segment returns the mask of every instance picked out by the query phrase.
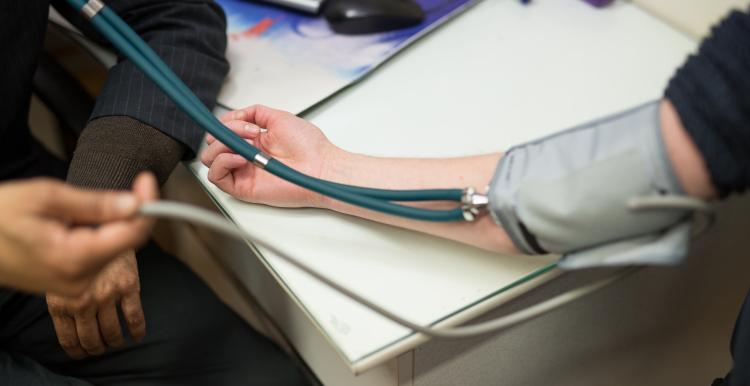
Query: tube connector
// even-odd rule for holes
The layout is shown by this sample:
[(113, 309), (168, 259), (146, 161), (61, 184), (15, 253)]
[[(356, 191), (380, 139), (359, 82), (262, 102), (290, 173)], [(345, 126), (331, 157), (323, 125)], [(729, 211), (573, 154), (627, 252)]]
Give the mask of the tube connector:
[(81, 12), (89, 21), (100, 12), (104, 7), (104, 3), (100, 0), (90, 0), (81, 8)]
[(264, 153), (260, 152), (258, 152), (253, 158), (252, 162), (257, 166), (263, 169), (265, 169), (271, 158), (270, 156)]
[(489, 200), (487, 195), (479, 193), (472, 187), (468, 187), (464, 189), (461, 201), (461, 208), (463, 212), (464, 219), (467, 221), (474, 221), (477, 217), (486, 213)]

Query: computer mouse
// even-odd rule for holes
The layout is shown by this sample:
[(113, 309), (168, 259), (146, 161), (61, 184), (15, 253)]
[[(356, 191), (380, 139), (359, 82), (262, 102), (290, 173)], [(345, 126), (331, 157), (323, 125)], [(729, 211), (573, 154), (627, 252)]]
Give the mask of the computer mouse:
[(324, 4), (323, 13), (332, 29), (337, 33), (354, 35), (355, 34), (365, 34), (381, 32), (415, 26), (424, 20), (425, 14), (421, 7), (413, 0), (329, 0)]

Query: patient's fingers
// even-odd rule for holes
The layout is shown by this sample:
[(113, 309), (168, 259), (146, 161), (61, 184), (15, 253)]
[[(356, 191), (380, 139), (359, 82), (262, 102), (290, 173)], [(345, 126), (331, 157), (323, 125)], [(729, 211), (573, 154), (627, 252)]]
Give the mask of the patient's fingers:
[[(232, 154), (237, 154), (221, 142), (215, 141), (205, 149), (201, 155), (201, 161), (205, 166), (211, 167), (216, 157), (220, 155), (225, 153)], [(245, 140), (251, 145), (255, 145), (254, 141), (250, 139)]]
[(233, 119), (246, 121), (254, 123), (263, 128), (270, 129), (276, 125), (282, 125), (290, 122), (290, 119), (299, 119), (294, 115), (286, 111), (275, 109), (261, 105), (254, 105), (241, 110), (234, 111)]
[(221, 142), (215, 141), (208, 146), (201, 154), (201, 162), (208, 167), (211, 167), (213, 162), (218, 155), (224, 153), (235, 153)]
[[(257, 125), (245, 121), (239, 120), (230, 120), (225, 122), (224, 121), (225, 126), (241, 137), (247, 139), (254, 139), (260, 134), (261, 130)], [(206, 137), (206, 141), (209, 145), (216, 141), (216, 138), (209, 134)]]
[(239, 192), (234, 191), (235, 182), (234, 179), (233, 171), (247, 164), (247, 161), (242, 157), (236, 154), (223, 153), (218, 155), (209, 170), (208, 175), (208, 180), (225, 192), (234, 195)]
[(246, 111), (253, 108), (259, 105), (252, 105), (252, 106), (242, 109), (235, 110), (226, 112), (219, 117), (219, 121), (223, 123), (234, 120), (245, 120), (243, 117), (246, 115)]
[(223, 114), (219, 117), (220, 122), (224, 123), (228, 121), (238, 119), (234, 117), (236, 117), (240, 115), (237, 113), (241, 110), (232, 110), (234, 111), (229, 111)]

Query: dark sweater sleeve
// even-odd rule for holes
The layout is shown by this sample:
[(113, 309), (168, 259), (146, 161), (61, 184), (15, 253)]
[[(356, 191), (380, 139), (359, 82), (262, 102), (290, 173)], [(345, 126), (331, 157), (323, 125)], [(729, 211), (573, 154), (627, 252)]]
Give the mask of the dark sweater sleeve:
[[(215, 106), (217, 94), (229, 68), (225, 55), (226, 43), (226, 20), (222, 9), (212, 0), (108, 0), (107, 4), (127, 22), (210, 109)], [(196, 154), (204, 132), (181, 111), (128, 59), (119, 56), (118, 63), (109, 70), (104, 88), (98, 97), (91, 119), (109, 116), (128, 116), (162, 132), (187, 146), (186, 158)], [(53, 0), (53, 4), (67, 19), (91, 38), (107, 46), (108, 42), (92, 28), (90, 24), (64, 2)]]
[(750, 186), (750, 14), (734, 11), (712, 30), (711, 35), (703, 41), (697, 54), (691, 56), (670, 81), (664, 96), (673, 103), (684, 126), (706, 161), (712, 180), (722, 198), (734, 193), (742, 192)]
[(129, 189), (135, 176), (143, 170), (152, 171), (161, 185), (164, 183), (176, 165), (187, 151), (186, 147), (160, 131), (142, 122), (126, 116), (109, 116), (96, 119), (90, 122), (83, 131), (77, 145), (68, 170), (67, 182), (75, 185), (95, 189)]

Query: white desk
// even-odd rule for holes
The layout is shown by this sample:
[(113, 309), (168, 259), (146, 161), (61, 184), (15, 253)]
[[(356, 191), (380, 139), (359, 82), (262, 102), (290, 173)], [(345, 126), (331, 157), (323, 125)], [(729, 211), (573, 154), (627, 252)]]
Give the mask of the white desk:
[[(333, 142), (349, 150), (377, 155), (402, 156), (451, 156), (495, 151), (659, 97), (669, 77), (694, 46), (694, 42), (630, 4), (620, 3), (600, 11), (573, 0), (544, 0), (526, 7), (513, 0), (486, 0), (417, 43), (360, 83), (326, 101), (304, 116), (322, 128)], [(502, 256), (430, 237), (323, 211), (279, 209), (239, 202), (217, 190), (205, 179), (206, 169), (196, 162), (190, 166), (219, 207), (240, 226), (259, 235), (378, 302), (418, 322), (454, 324), (483, 314), (540, 283), (534, 283), (498, 296), (496, 290), (547, 262), (551, 258)], [(275, 280), (261, 279), (257, 264), (235, 260), (235, 266), (317, 375), (328, 385), (393, 385), (413, 382), (415, 348), (426, 340), (384, 319), (315, 282), (262, 249), (257, 252)], [(473, 384), (486, 384), (486, 379), (472, 374)]]

